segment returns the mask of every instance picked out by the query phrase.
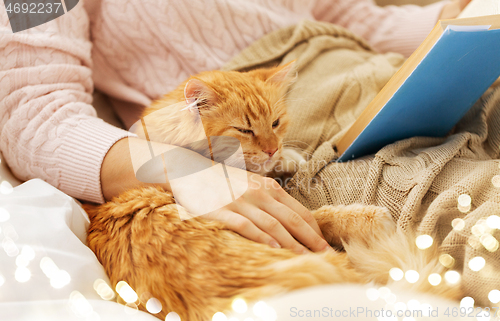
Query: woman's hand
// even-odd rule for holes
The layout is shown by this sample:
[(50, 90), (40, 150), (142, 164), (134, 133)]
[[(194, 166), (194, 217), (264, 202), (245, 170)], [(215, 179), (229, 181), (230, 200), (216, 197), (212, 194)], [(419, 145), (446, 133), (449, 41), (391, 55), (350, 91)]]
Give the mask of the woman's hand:
[(468, 4), (471, 0), (453, 0), (444, 6), (440, 16), (439, 20), (449, 19), (453, 19), (457, 17), (461, 12)]
[[(230, 229), (251, 240), (278, 248), (282, 247), (291, 249), (297, 253), (305, 253), (309, 252), (299, 241), (313, 251), (322, 251), (329, 247), (323, 236), (315, 219), (307, 209), (283, 190), (275, 180), (248, 172), (248, 189), (238, 198), (233, 202), (217, 210), (203, 216), (204, 217), (220, 221), (224, 223)], [(230, 168), (228, 172), (240, 171), (240, 169)], [(238, 188), (233, 186), (234, 191)], [(238, 183), (233, 181), (232, 185)]]

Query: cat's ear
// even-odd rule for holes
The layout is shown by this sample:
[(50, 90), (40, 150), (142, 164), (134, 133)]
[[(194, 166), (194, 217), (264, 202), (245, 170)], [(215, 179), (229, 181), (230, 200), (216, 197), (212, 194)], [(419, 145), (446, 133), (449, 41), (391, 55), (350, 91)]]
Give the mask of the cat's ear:
[(217, 95), (213, 89), (209, 87), (206, 83), (199, 79), (193, 78), (188, 81), (185, 86), (184, 91), (185, 100), (187, 105), (193, 104), (196, 100), (199, 107), (210, 106), (214, 104), (217, 100)]
[(272, 72), (266, 80), (266, 83), (272, 83), (279, 84), (288, 85), (293, 82), (296, 78), (297, 73), (296, 70), (296, 64), (294, 60), (284, 65), (279, 66), (271, 70)]

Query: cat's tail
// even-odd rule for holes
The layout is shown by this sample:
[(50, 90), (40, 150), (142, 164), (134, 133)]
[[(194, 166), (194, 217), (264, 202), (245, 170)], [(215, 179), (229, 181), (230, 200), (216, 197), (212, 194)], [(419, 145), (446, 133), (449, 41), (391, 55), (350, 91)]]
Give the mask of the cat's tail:
[[(368, 246), (364, 243), (358, 242), (351, 242), (343, 244), (347, 254), (355, 269), (372, 281), (381, 284), (390, 284), (394, 287), (415, 290), (420, 292), (431, 293), (444, 297), (456, 300), (462, 297), (462, 291), (460, 287), (460, 276), (455, 272), (451, 272), (445, 279), (445, 275), (449, 270), (442, 265), (439, 260), (440, 251), (435, 243), (424, 249), (417, 248), (415, 237), (398, 229), (395, 233), (375, 237), (378, 239)], [(432, 240), (429, 235), (427, 239), (428, 243)]]

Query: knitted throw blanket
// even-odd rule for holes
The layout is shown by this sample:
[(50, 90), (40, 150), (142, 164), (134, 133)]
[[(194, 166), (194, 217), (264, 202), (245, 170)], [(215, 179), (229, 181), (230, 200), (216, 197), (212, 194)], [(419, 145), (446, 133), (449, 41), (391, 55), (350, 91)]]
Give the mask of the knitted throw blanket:
[[(304, 21), (298, 25), (282, 29), (265, 36), (243, 51), (224, 67), (225, 70), (246, 70), (296, 60), (298, 67), (298, 77), (288, 94), (289, 108), (292, 124), (286, 139), (287, 145), (303, 149), (310, 157), (287, 185), (288, 192), (311, 210), (326, 204), (348, 204), (353, 203), (372, 204), (389, 208), (400, 229), (409, 233), (432, 235), (443, 253), (442, 264), (461, 273), (462, 283), (467, 294), (475, 299), (478, 305), (492, 306), (487, 294), (492, 290), (500, 288), (499, 218), (500, 212), (500, 90), (489, 90), (474, 106), (446, 138), (413, 137), (387, 146), (374, 155), (346, 163), (336, 163), (335, 143), (404, 61), (397, 54), (377, 54), (361, 39), (341, 27), (324, 23)], [(474, 257), (483, 257), (486, 263), (479, 271), (472, 270), (468, 264)]]

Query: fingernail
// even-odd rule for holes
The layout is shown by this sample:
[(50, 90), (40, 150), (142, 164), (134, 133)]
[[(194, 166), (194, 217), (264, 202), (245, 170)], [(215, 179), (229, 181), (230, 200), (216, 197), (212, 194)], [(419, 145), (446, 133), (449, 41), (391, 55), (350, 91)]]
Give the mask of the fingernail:
[(272, 240), (269, 244), (271, 247), (276, 248), (281, 248), (281, 247), (276, 241)]

